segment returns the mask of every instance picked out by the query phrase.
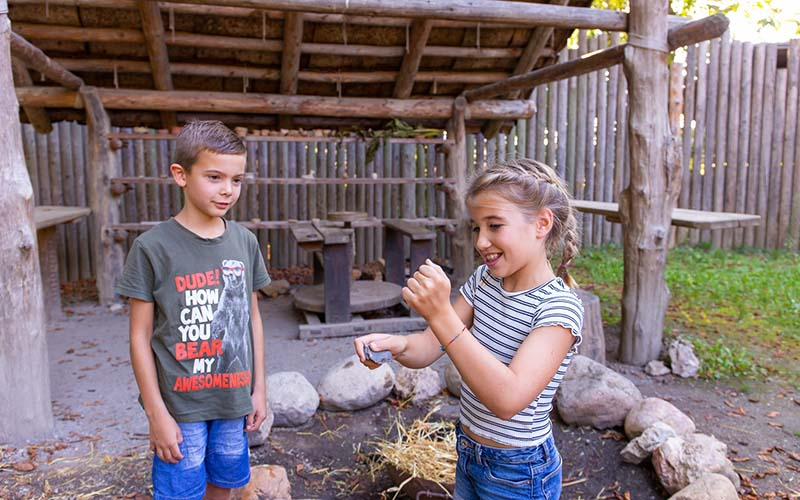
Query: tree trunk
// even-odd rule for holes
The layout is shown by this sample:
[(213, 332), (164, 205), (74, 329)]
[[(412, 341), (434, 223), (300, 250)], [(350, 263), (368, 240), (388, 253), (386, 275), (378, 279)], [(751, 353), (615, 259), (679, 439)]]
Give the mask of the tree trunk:
[(629, 45), (625, 48), (624, 71), (628, 82), (629, 102), (629, 120), (628, 131), (631, 172), (630, 185), (622, 192), (620, 212), (623, 224), (624, 258), (625, 263), (622, 308), (622, 337), (620, 345), (620, 360), (626, 363), (640, 365), (657, 358), (660, 353), (666, 310), (670, 295), (664, 277), (671, 215), (680, 189), (680, 161), (677, 138), (671, 135), (668, 120), (668, 87), (667, 0), (632, 0), (629, 18)]
[(457, 220), (455, 227), (451, 235), (451, 244), (452, 252), (450, 260), (453, 268), (453, 280), (457, 286), (465, 283), (471, 272), (474, 264), (472, 243), (464, 199), (467, 175), (466, 169), (467, 163), (465, 121), (466, 100), (462, 97), (457, 97), (454, 102), (453, 113), (448, 129), (448, 139), (453, 139), (454, 143), (447, 154), (446, 163), (446, 172), (448, 177), (456, 179), (455, 189), (448, 190), (447, 211), (448, 217)]
[(1, 280), (5, 298), (0, 303), (0, 375), (0, 442), (34, 438), (52, 432), (53, 423), (50, 399), (49, 371), (44, 318), (44, 310), (41, 277), (37, 252), (37, 241), (33, 215), (34, 200), (32, 186), (26, 169), (21, 140), (18, 105), (13, 87), (10, 53), (10, 24), (7, 14), (7, 1), (0, 0), (0, 141), (4, 146), (4, 154), (0, 155), (0, 212), (4, 213), (0, 221), (0, 255), (5, 267)]

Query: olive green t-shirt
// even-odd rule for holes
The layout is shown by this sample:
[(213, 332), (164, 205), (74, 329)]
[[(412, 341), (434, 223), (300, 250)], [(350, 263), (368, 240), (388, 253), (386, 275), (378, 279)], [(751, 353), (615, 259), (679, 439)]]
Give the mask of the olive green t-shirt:
[(215, 238), (202, 238), (171, 218), (139, 236), (134, 242), (128, 254), (122, 276), (115, 289), (119, 295), (154, 303), (154, 322), (151, 346), (154, 353), (160, 392), (170, 414), (178, 421), (184, 422), (241, 417), (252, 411), (250, 396), (253, 360), (252, 333), (250, 318), (252, 292), (266, 286), (270, 281), (258, 243), (253, 233), (234, 222), (226, 221), (225, 233)]

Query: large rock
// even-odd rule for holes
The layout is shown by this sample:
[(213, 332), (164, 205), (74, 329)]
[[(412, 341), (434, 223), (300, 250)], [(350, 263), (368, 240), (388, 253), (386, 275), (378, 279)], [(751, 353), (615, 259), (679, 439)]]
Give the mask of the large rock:
[(233, 490), (231, 500), (291, 500), (291, 488), (286, 471), (283, 467), (272, 465), (260, 465), (251, 467), (251, 478), (249, 483), (243, 487), (239, 488)]
[(561, 419), (570, 424), (589, 425), (601, 429), (622, 425), (630, 409), (642, 399), (641, 392), (630, 380), (599, 363), (580, 355), (576, 355), (571, 364), (560, 386), (556, 403)]
[(646, 364), (644, 370), (648, 375), (653, 376), (662, 376), (670, 373), (670, 369), (660, 360), (652, 360)]
[(670, 345), (668, 351), (670, 359), (672, 372), (677, 375), (686, 378), (696, 376), (698, 372), (700, 363), (693, 351), (691, 345), (680, 339), (676, 339)]
[(275, 414), (275, 426), (299, 426), (311, 419), (319, 406), (320, 400), (318, 393), (306, 378), (299, 372), (289, 371), (275, 373), (266, 377), (267, 395), (268, 405)]
[(740, 482), (739, 478), (734, 470), (732, 464), (726, 457), (727, 445), (711, 436), (697, 433), (682, 437), (676, 437), (668, 439), (652, 453), (652, 463), (661, 483), (668, 492), (672, 494), (677, 492), (708, 473), (718, 473), (728, 478), (738, 489)]
[(322, 408), (337, 411), (348, 411), (366, 408), (379, 402), (391, 393), (395, 380), (394, 372), (388, 364), (383, 364), (373, 370), (362, 365), (355, 354), (334, 365), (322, 378), (317, 388)]
[(267, 404), (267, 413), (265, 419), (257, 430), (249, 432), (247, 432), (247, 436), (249, 447), (254, 447), (261, 446), (265, 444), (270, 434), (275, 420), (275, 416), (269, 404)]
[(440, 393), (444, 387), (443, 383), (438, 372), (430, 367), (419, 369), (413, 369), (402, 367), (396, 372), (394, 390), (398, 397), (404, 400), (410, 398), (413, 403), (422, 402)]
[(686, 415), (669, 402), (659, 398), (650, 397), (642, 400), (633, 407), (625, 418), (624, 428), (626, 436), (630, 439), (633, 439), (641, 434), (646, 429), (651, 426), (656, 422), (662, 422), (670, 426), (676, 433), (679, 436), (689, 435), (695, 432), (695, 425), (691, 418)]
[(714, 473), (710, 473), (702, 476), (670, 497), (669, 500), (738, 500), (739, 497), (736, 489), (729, 479), (722, 475)]
[(631, 441), (626, 446), (620, 453), (624, 462), (639, 464), (651, 455), (652, 451), (668, 439), (677, 435), (673, 429), (668, 425), (659, 421), (646, 429), (642, 434)]
[(448, 390), (454, 397), (459, 398), (461, 397), (461, 389), (462, 379), (460, 374), (454, 364), (449, 359), (444, 371), (445, 382)]

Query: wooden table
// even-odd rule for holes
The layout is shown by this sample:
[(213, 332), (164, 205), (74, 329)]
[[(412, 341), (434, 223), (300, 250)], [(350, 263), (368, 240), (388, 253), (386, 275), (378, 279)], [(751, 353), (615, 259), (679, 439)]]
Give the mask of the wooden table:
[(90, 214), (91, 209), (84, 207), (48, 206), (36, 206), (34, 210), (34, 220), (37, 231), (37, 238), (44, 302), (45, 313), (48, 321), (60, 318), (63, 314), (61, 304), (60, 283), (58, 265), (58, 244), (57, 225), (74, 222)]
[[(412, 269), (433, 256), (435, 232), (422, 226), (397, 219), (383, 221), (384, 231), (384, 254), (386, 269), (386, 281), (357, 281), (351, 284), (351, 275), (354, 227), (380, 225), (378, 219), (368, 218), (370, 220), (349, 221), (289, 221), (290, 232), (302, 249), (313, 252), (313, 267), (314, 285), (298, 290), (295, 294), (295, 306), (304, 311), (307, 324), (299, 326), (299, 338), (343, 336), (376, 332), (418, 331), (426, 326), (424, 320), (415, 315), (389, 318), (365, 319), (359, 313), (391, 307), (402, 302), (401, 289), (405, 282), (404, 238), (410, 239)], [(317, 313), (324, 313), (324, 324)]]
[[(673, 210), (671, 225), (695, 229), (710, 230), (740, 228), (760, 225), (760, 215), (724, 212), (715, 212), (677, 208)], [(580, 200), (572, 200), (571, 204), (577, 211), (602, 215), (610, 222), (621, 222), (618, 203)]]

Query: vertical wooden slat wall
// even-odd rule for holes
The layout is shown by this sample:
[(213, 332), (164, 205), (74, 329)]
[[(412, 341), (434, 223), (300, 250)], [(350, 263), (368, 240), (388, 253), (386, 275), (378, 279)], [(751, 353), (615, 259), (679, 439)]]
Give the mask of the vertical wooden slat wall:
[[(711, 231), (677, 230), (677, 244), (705, 242), (714, 247), (800, 248), (800, 134), (798, 100), (800, 80), (800, 39), (789, 42), (786, 67), (777, 68), (779, 45), (732, 41), (728, 33), (720, 39), (691, 46), (684, 53), (684, 110), (682, 118), (683, 184), (678, 207), (712, 211), (733, 211), (760, 214), (763, 224), (752, 229)], [(497, 161), (527, 156), (550, 164), (565, 181), (576, 199), (616, 201), (629, 176), (626, 139), (627, 92), (625, 79), (618, 66), (605, 70), (540, 86), (529, 95), (537, 104), (537, 114), (529, 120), (519, 120), (505, 133), (488, 140), (479, 132), (468, 137), (468, 173), (476, 172)], [(367, 159), (368, 143), (325, 140), (294, 142), (248, 141), (248, 171), (259, 177), (377, 178), (384, 177), (442, 177), (445, 154), (434, 145), (381, 142), (373, 155)], [(333, 185), (271, 186), (246, 184), (233, 216), (239, 220), (272, 220), (324, 218), (330, 211), (355, 210), (377, 217), (445, 217), (445, 193), (434, 185)], [(38, 135), (30, 125), (24, 124), (21, 137), (37, 205), (88, 205), (85, 127), (72, 123), (58, 123), (49, 135)], [(122, 195), (122, 222), (160, 221), (176, 213), (181, 205), (181, 190), (169, 185), (137, 185)], [(175, 141), (163, 140), (127, 140), (117, 154), (121, 176), (168, 176)], [(93, 272), (89, 222), (85, 220), (58, 228), (61, 282), (90, 278)], [(271, 267), (307, 265), (311, 262), (285, 230), (259, 230), (257, 236)], [(581, 215), (584, 246), (620, 244), (621, 228), (599, 216)], [(572, 60), (587, 53), (620, 43), (620, 35), (578, 33), (579, 48), (562, 50), (559, 60)], [(356, 263), (373, 261), (382, 255), (382, 230), (378, 228), (357, 229)], [(440, 230), (436, 247), (438, 256), (447, 257), (449, 237)], [(114, 132), (148, 132), (142, 129), (121, 128)]]

